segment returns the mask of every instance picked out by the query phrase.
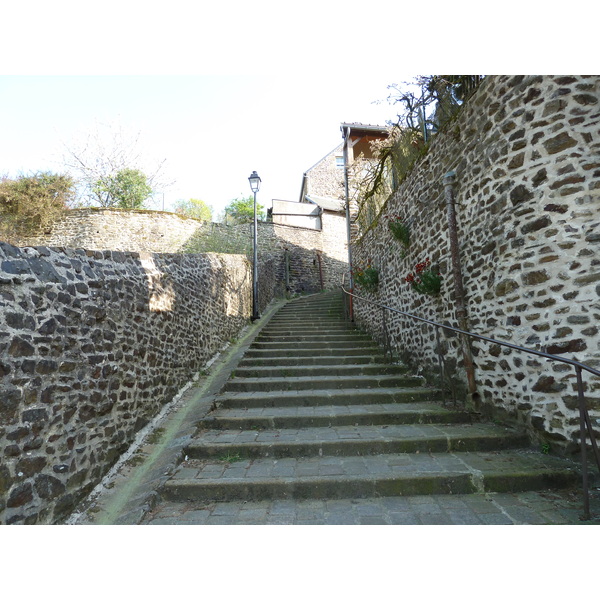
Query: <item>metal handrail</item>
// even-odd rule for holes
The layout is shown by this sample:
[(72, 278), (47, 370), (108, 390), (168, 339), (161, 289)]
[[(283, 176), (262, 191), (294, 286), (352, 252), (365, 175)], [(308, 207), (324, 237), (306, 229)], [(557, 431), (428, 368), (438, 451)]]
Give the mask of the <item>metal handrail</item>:
[[(596, 443), (589, 413), (585, 405), (585, 400), (583, 388), (582, 371), (585, 370), (593, 375), (600, 376), (600, 371), (577, 361), (539, 351), (498, 340), (432, 321), (382, 304), (357, 295), (341, 286), (342, 291), (351, 298), (363, 301), (381, 308), (434, 326), (438, 332), (439, 328), (468, 336), (476, 339), (538, 356), (548, 360), (561, 362), (573, 366), (576, 372), (580, 422), (580, 440), (582, 467), (582, 482), (584, 494), (584, 511), (583, 520), (590, 520), (589, 497), (589, 488), (587, 462), (586, 429), (590, 439), (598, 468), (600, 473), (600, 454)], [(387, 341), (387, 327), (383, 334)]]

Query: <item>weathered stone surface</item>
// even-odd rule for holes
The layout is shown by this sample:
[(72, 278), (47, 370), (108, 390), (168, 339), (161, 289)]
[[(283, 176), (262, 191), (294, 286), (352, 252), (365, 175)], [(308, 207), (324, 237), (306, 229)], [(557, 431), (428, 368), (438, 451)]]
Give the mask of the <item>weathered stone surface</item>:
[(544, 210), (552, 212), (556, 212), (562, 214), (566, 213), (568, 210), (568, 206), (566, 205), (562, 205), (552, 204), (552, 203), (545, 206), (544, 205)]
[(35, 348), (32, 343), (26, 340), (19, 337), (15, 337), (12, 342), (8, 350), (8, 355), (15, 357), (32, 356), (35, 352)]
[(577, 145), (577, 141), (566, 132), (562, 132), (554, 137), (550, 139), (543, 142), (544, 147), (549, 154), (555, 154), (569, 148), (571, 148)]
[[(0, 457), (7, 462), (9, 487), (0, 496), (0, 522), (34, 521), (53, 522), (75, 501), (92, 488), (134, 438), (136, 432), (152, 419), (194, 374), (245, 326), (251, 313), (251, 267), (245, 257), (229, 255), (174, 255), (119, 253), (93, 251), (77, 253), (77, 262), (69, 260), (65, 249), (41, 249), (33, 262), (31, 250), (0, 246), (0, 262), (14, 275), (27, 273), (27, 278), (9, 289), (10, 310), (0, 311), (0, 338), (2, 382), (0, 389), (0, 426), (8, 425), (10, 436), (0, 437)], [(265, 257), (259, 268), (259, 296), (261, 312), (274, 295), (283, 293), (283, 282), (277, 277), (281, 257)], [(4, 509), (19, 509), (19, 515), (5, 516)], [(59, 478), (70, 473), (68, 483)]]
[(524, 225), (521, 229), (522, 233), (526, 234), (538, 231), (552, 224), (551, 218), (547, 216), (543, 216), (539, 218)]
[(547, 393), (559, 392), (567, 387), (563, 384), (558, 384), (553, 376), (541, 376), (537, 381), (532, 387), (532, 390), (540, 392)]
[[(600, 189), (600, 164), (597, 159), (598, 103), (581, 95), (589, 94), (598, 99), (599, 76), (542, 77), (536, 84), (523, 77), (516, 88), (507, 87), (508, 78), (487, 78), (477, 93), (479, 105), (466, 103), (456, 120), (462, 139), (440, 136), (431, 143), (426, 168), (417, 167), (388, 201), (382, 215), (393, 214), (412, 220), (411, 245), (404, 260), (387, 249), (394, 244), (383, 226), (376, 225), (352, 248), (357, 260), (379, 261), (381, 284), (376, 301), (436, 321), (457, 323), (451, 278), (445, 279), (440, 296), (433, 301), (416, 294), (401, 279), (426, 257), (442, 257), (449, 265), (447, 216), (442, 202), (438, 209), (430, 205), (426, 213), (415, 211), (419, 197), (444, 197), (440, 185), (444, 172), (456, 171), (456, 197), (460, 252), (469, 326), (474, 333), (539, 350), (546, 350), (593, 365), (600, 360), (598, 299), (600, 295), (597, 213), (597, 198), (589, 193)], [(572, 367), (563, 378), (555, 371), (550, 377), (547, 362), (531, 358), (512, 371), (501, 367), (509, 350), (499, 346), (475, 342), (477, 388), (484, 402), (499, 405), (510, 412), (523, 411), (518, 418), (529, 424), (532, 408), (536, 410), (535, 427), (558, 440), (570, 440), (577, 429), (577, 415), (571, 412)], [(392, 335), (396, 349), (418, 366), (436, 372), (436, 343), (407, 319), (396, 317), (399, 322)], [(382, 330), (381, 314), (356, 302), (357, 320), (375, 336)], [(461, 348), (456, 339), (446, 335), (447, 355), (460, 356)], [(600, 407), (600, 386), (594, 382), (585, 393)], [(482, 116), (477, 106), (495, 106), (491, 123), (487, 112)], [(552, 392), (557, 408), (550, 408), (546, 397)], [(459, 369), (453, 375), (465, 381)], [(509, 149), (501, 160), (503, 148)]]
[(594, 105), (598, 103), (598, 97), (594, 95), (590, 94), (575, 94), (573, 97), (576, 102), (585, 106), (590, 105)]
[(24, 484), (17, 485), (13, 487), (10, 493), (6, 504), (8, 508), (22, 507), (33, 500), (32, 484), (28, 483), (22, 483)]
[(534, 187), (537, 187), (543, 183), (547, 180), (547, 172), (545, 168), (543, 168), (538, 171), (535, 174), (532, 179), (532, 184), (533, 182)]
[(0, 423), (12, 421), (17, 412), (23, 397), (23, 392), (18, 389), (5, 387), (0, 395)]
[(526, 186), (522, 185), (518, 185), (512, 189), (510, 193), (510, 199), (514, 206), (515, 205), (520, 204), (532, 198), (533, 194)]
[(595, 282), (600, 281), (600, 272), (596, 273), (591, 273), (578, 277), (573, 280), (573, 283), (578, 286), (586, 286)]
[(23, 473), (24, 476), (28, 478), (35, 474), (40, 472), (43, 469), (47, 462), (46, 458), (42, 456), (38, 456), (34, 457), (26, 457), (20, 460), (16, 465), (16, 470)]
[(587, 345), (583, 339), (575, 339), (564, 342), (547, 346), (546, 352), (550, 354), (562, 354), (566, 353), (579, 352), (587, 349)]
[(501, 282), (496, 286), (495, 291), (495, 295), (501, 297), (499, 296), (504, 296), (515, 290), (519, 287), (518, 283), (512, 279), (508, 279)]
[(64, 484), (57, 478), (49, 475), (42, 474), (35, 478), (35, 489), (40, 498), (48, 500), (58, 497), (65, 492), (66, 488)]
[(14, 274), (19, 275), (29, 273), (29, 266), (26, 260), (6, 260), (1, 263), (0, 267), (0, 271), (9, 274)]
[(25, 422), (36, 423), (42, 421), (48, 420), (48, 414), (46, 408), (37, 408), (35, 409), (30, 409), (23, 411), (22, 416), (22, 421)]
[(546, 270), (540, 270), (538, 271), (533, 271), (522, 274), (522, 280), (525, 285), (538, 285), (545, 282), (549, 280), (550, 278)]
[(13, 480), (10, 474), (10, 471), (6, 465), (0, 464), (0, 496), (5, 497), (13, 482)]

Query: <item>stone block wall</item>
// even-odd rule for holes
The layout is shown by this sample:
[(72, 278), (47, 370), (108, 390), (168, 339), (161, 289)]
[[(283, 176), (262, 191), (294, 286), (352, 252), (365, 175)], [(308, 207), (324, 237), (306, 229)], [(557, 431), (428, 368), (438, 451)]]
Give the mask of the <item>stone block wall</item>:
[[(321, 231), (275, 224), (264, 224), (259, 233), (269, 240), (270, 245), (287, 252), (289, 268), (288, 281), (288, 291), (292, 294), (312, 293), (325, 289), (333, 289), (339, 286), (347, 269), (347, 248), (344, 216), (333, 213), (324, 212), (322, 216), (323, 227)], [(285, 281), (285, 255), (281, 255), (280, 277)]]
[[(253, 229), (251, 224), (231, 225), (208, 223), (166, 212), (143, 210), (124, 210), (90, 208), (67, 211), (61, 220), (57, 221), (50, 232), (37, 237), (22, 240), (19, 246), (42, 246), (137, 252), (173, 253), (185, 251), (197, 237), (214, 235), (216, 229), (220, 230), (225, 246), (236, 248), (235, 252), (242, 252), (245, 247), (251, 253)], [(284, 282), (285, 260), (285, 249), (288, 254), (288, 264), (292, 267), (288, 277), (290, 294), (313, 293), (321, 289), (321, 277), (326, 290), (339, 285), (347, 268), (347, 251), (345, 218), (343, 214), (326, 211), (322, 216), (323, 230), (317, 230), (268, 222), (259, 222), (259, 255), (277, 263), (277, 272)], [(227, 253), (232, 250), (223, 248)]]
[(343, 144), (340, 144), (305, 173), (307, 178), (306, 185), (305, 194), (311, 194), (324, 197), (339, 198), (341, 202), (345, 202), (344, 169), (337, 166), (336, 156), (343, 156)]
[(51, 231), (35, 238), (29, 238), (21, 241), (18, 246), (38, 246), (81, 248), (102, 250), (107, 249), (134, 252), (154, 252), (171, 253), (180, 251), (192, 235), (202, 228), (204, 222), (173, 213), (148, 210), (122, 210), (106, 208), (85, 208), (66, 211), (61, 219), (54, 223)]
[[(322, 216), (323, 230), (317, 230), (268, 222), (258, 222), (258, 248), (259, 262), (268, 259), (275, 267), (275, 273), (280, 284), (287, 282), (287, 292), (292, 295), (318, 292), (322, 289), (331, 289), (339, 287), (348, 268), (346, 223), (344, 214), (325, 211)], [(197, 238), (207, 235), (214, 235), (216, 229), (220, 231), (219, 235), (224, 236), (236, 247), (245, 248), (250, 258), (252, 254), (253, 228), (252, 224), (226, 225), (212, 223), (209, 227), (200, 230), (190, 242), (190, 247), (194, 248)]]
[[(490, 76), (462, 109), (456, 121), (434, 139), (427, 154), (387, 202), (377, 223), (356, 243), (353, 253), (355, 264), (374, 263), (380, 270), (379, 292), (367, 296), (394, 308), (457, 327), (443, 179), (448, 172), (456, 171), (456, 210), (468, 322), (471, 332), (580, 361), (600, 369), (600, 79), (596, 76)], [(574, 369), (567, 365), (549, 362), (496, 345), (473, 342), (476, 382), (484, 410), (509, 414), (529, 429), (533, 439), (545, 440), (558, 450), (569, 451), (579, 442)], [(465, 385), (464, 368), (456, 336), (444, 335), (438, 347), (433, 329), (397, 315), (391, 319), (391, 333), (398, 354), (434, 374), (440, 350), (456, 386), (464, 394)], [(439, 267), (444, 280), (440, 297), (420, 296), (404, 279), (416, 264), (428, 258)], [(355, 306), (358, 321), (377, 336), (382, 332), (381, 312), (358, 301)], [(600, 418), (600, 380), (584, 372), (586, 394), (594, 425)], [(389, 232), (388, 219), (397, 217), (411, 227), (411, 244), (405, 253)]]
[[(139, 431), (248, 321), (252, 308), (251, 266), (245, 257), (237, 255), (152, 254), (39, 247), (21, 249), (0, 242), (0, 523), (53, 523), (62, 520), (101, 479)], [(259, 287), (264, 307), (272, 298), (278, 284), (271, 265), (264, 263)]]

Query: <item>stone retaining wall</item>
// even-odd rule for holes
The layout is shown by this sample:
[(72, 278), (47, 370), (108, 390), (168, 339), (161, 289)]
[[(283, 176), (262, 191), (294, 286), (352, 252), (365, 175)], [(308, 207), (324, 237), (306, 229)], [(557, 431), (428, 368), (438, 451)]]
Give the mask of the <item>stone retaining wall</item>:
[[(51, 231), (43, 235), (22, 240), (19, 246), (42, 246), (137, 252), (171, 253), (185, 251), (199, 237), (213, 235), (217, 228), (223, 237), (223, 248), (214, 247), (214, 251), (229, 251), (226, 247), (239, 248), (239, 252), (252, 247), (252, 224), (228, 225), (204, 222), (172, 213), (146, 210), (125, 210), (94, 208), (67, 210), (63, 217), (54, 224)], [(310, 293), (339, 286), (347, 269), (347, 251), (345, 217), (342, 213), (325, 212), (321, 219), (324, 228), (320, 231), (259, 221), (259, 257), (269, 256), (272, 261), (278, 254), (277, 271), (283, 283), (285, 279), (285, 253), (287, 249), (290, 270), (288, 274), (288, 290), (290, 294)]]
[[(325, 212), (322, 216), (323, 230), (317, 230), (266, 222), (258, 222), (258, 248), (259, 262), (267, 258), (274, 263), (278, 280), (287, 284), (287, 292), (292, 295), (318, 292), (322, 289), (333, 289), (339, 287), (348, 270), (346, 221), (343, 214)], [(193, 249), (202, 236), (214, 236), (218, 230), (219, 236), (226, 236), (233, 246), (245, 249), (251, 258), (253, 238), (253, 227), (251, 223), (236, 225), (227, 225), (212, 223), (198, 231), (190, 241), (189, 246)]]
[(37, 246), (79, 248), (101, 250), (105, 249), (134, 252), (154, 252), (171, 253), (180, 251), (192, 235), (202, 228), (204, 223), (199, 220), (168, 212), (129, 209), (125, 210), (106, 208), (85, 208), (66, 211), (60, 219), (54, 223), (50, 232), (36, 237), (22, 240), (19, 246)]
[[(0, 242), (0, 523), (52, 523), (60, 521), (101, 479), (139, 431), (248, 321), (252, 308), (251, 264), (240, 255), (155, 254), (49, 248), (17, 248)], [(263, 262), (259, 291), (263, 308), (272, 299), (278, 285), (272, 266)]]
[[(381, 270), (379, 292), (369, 297), (395, 308), (457, 327), (443, 179), (448, 172), (456, 171), (456, 210), (469, 328), (475, 333), (580, 361), (600, 369), (600, 78), (593, 76), (489, 76), (447, 130), (435, 138), (428, 153), (388, 201), (377, 224), (360, 239), (353, 250), (356, 264), (371, 262)], [(496, 345), (474, 342), (476, 384), (485, 410), (509, 414), (528, 427), (533, 437), (544, 441), (561, 450), (574, 449), (578, 434), (574, 369), (567, 365), (545, 361)], [(435, 375), (438, 345), (432, 328), (404, 318), (391, 318), (391, 331), (397, 352)], [(443, 276), (442, 294), (436, 298), (418, 294), (403, 280), (416, 264), (428, 258), (439, 267)], [(439, 348), (462, 398), (466, 387), (463, 364), (456, 337), (444, 335)], [(388, 218), (396, 215), (411, 227), (411, 244), (405, 256), (388, 229)], [(356, 302), (357, 319), (377, 336), (381, 333), (381, 312)], [(600, 381), (584, 373), (587, 396), (595, 425), (600, 417)]]
[[(323, 226), (321, 231), (275, 224), (265, 223), (259, 232), (269, 241), (270, 246), (287, 252), (289, 268), (288, 277), (288, 291), (293, 294), (312, 293), (325, 289), (333, 289), (339, 287), (348, 270), (347, 261), (346, 223), (344, 215), (324, 212), (321, 217)], [(280, 254), (281, 258), (279, 275), (285, 282), (285, 254)]]

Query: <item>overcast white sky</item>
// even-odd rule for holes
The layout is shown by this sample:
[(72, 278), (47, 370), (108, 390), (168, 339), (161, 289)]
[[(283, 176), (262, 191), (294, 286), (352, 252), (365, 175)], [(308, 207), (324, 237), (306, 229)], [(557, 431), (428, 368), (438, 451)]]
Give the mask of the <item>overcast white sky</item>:
[[(306, 0), (300, 4), (261, 0), (252, 2), (202, 3), (174, 0), (167, 3), (106, 0), (83, 11), (81, 2), (65, 0), (44, 3), (24, 0), (3, 7), (3, 28), (0, 45), (0, 175), (45, 170), (61, 171), (62, 143), (70, 144), (101, 122), (117, 122), (132, 132), (140, 132), (143, 149), (156, 162), (166, 159), (167, 173), (176, 184), (164, 190), (166, 209), (177, 199), (201, 198), (219, 212), (231, 199), (250, 194), (247, 178), (256, 169), (263, 181), (258, 201), (270, 208), (272, 198), (298, 200), (302, 173), (341, 142), (340, 122), (351, 121), (383, 125), (396, 116), (395, 108), (387, 103), (388, 85), (411, 79), (413, 75), (446, 72), (469, 73), (575, 72), (572, 57), (565, 50), (565, 30), (569, 17), (540, 13), (535, 6), (507, 0), (491, 19), (471, 2), (429, 2), (425, 10), (409, 4), (382, 0)], [(592, 21), (577, 22), (577, 64), (580, 72), (586, 70), (585, 58), (594, 65), (596, 52), (587, 52), (584, 44), (594, 39)], [(524, 28), (528, 17), (537, 25), (518, 38), (511, 37)], [(507, 34), (519, 48), (507, 48)], [(531, 57), (543, 57), (542, 69)]]
[(63, 143), (73, 146), (80, 136), (97, 128), (97, 123), (119, 123), (133, 134), (140, 132), (140, 144), (150, 157), (150, 164), (166, 159), (166, 172), (175, 184), (165, 189), (165, 207), (178, 199), (200, 198), (220, 210), (233, 198), (251, 194), (247, 177), (256, 169), (263, 181), (258, 201), (270, 208), (272, 199), (298, 200), (302, 173), (341, 142), (340, 123), (344, 121), (384, 124), (395, 116), (395, 109), (386, 101), (388, 85), (398, 80), (396, 74), (364, 75), (358, 87), (339, 75), (326, 76), (273, 76), (223, 75), (154, 76), (0, 76), (0, 127), (3, 133), (0, 148), (0, 173), (9, 175), (38, 170), (62, 171)]

